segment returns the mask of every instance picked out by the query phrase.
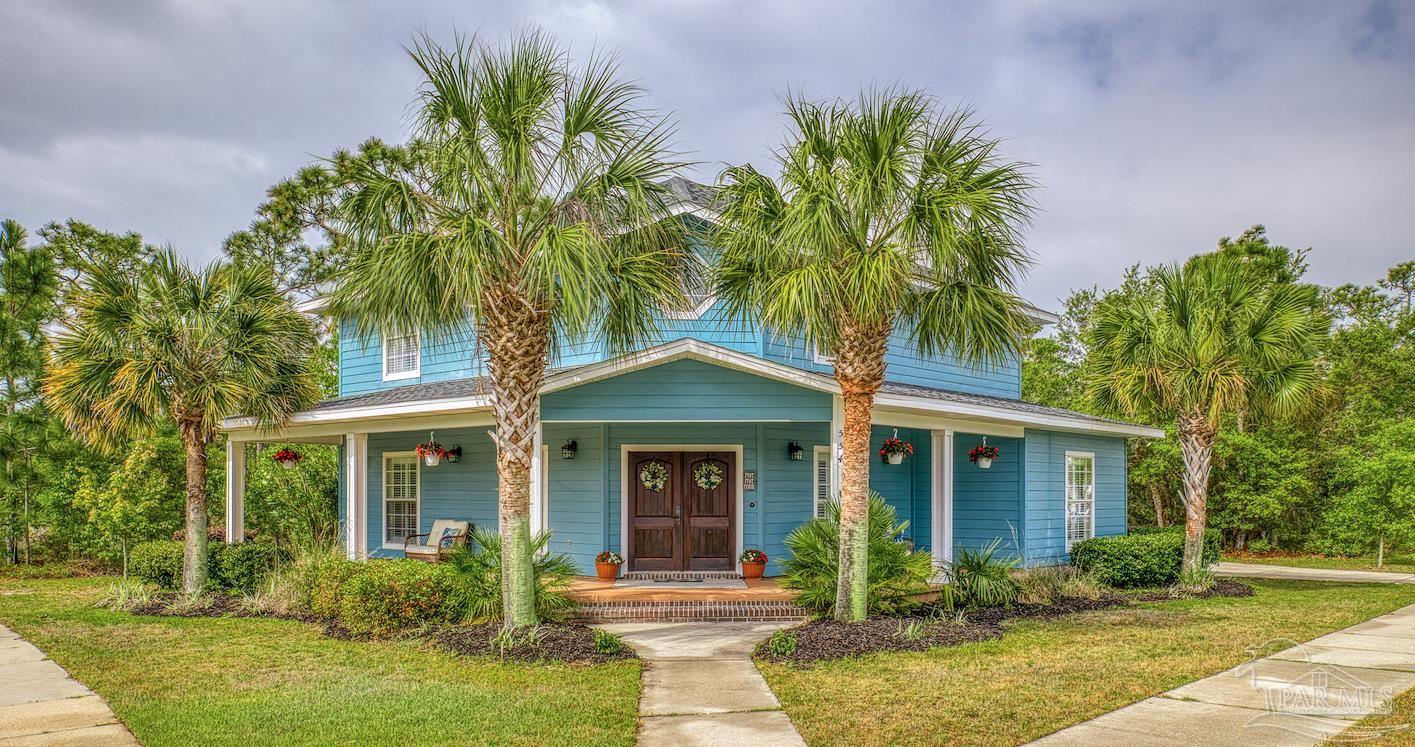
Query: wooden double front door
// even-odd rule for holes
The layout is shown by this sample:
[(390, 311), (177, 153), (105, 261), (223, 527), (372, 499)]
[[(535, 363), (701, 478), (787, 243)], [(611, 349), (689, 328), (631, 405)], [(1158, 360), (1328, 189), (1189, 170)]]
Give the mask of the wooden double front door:
[(731, 570), (735, 568), (736, 455), (732, 452), (630, 452), (628, 456), (628, 530), (625, 547), (630, 571), (696, 571)]

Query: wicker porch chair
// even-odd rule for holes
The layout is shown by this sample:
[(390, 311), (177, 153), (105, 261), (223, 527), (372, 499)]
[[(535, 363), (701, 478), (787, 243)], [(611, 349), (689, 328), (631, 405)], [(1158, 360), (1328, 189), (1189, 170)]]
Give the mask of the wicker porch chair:
[[(450, 519), (439, 519), (433, 522), (430, 532), (410, 536), (405, 539), (404, 552), (406, 557), (433, 563), (439, 562), (449, 553), (468, 544), (473, 526), (469, 521)], [(418, 542), (419, 538), (425, 541)]]

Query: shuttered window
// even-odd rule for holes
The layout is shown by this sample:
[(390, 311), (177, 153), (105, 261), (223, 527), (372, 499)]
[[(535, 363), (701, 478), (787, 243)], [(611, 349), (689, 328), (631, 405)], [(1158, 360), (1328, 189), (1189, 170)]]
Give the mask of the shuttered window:
[(385, 544), (401, 545), (407, 537), (417, 534), (419, 523), (419, 461), (416, 453), (384, 455), (383, 487), (384, 539)]
[(385, 337), (384, 345), (383, 379), (388, 380), (417, 377), (419, 373), (420, 347), (419, 335), (415, 333), (408, 335), (397, 335)]
[(817, 517), (824, 517), (827, 503), (831, 500), (830, 489), (831, 466), (830, 461), (830, 451), (828, 446), (816, 446), (813, 451), (813, 476), (814, 480), (813, 503), (813, 514)]
[(1094, 536), (1095, 461), (1093, 454), (1079, 453), (1067, 453), (1065, 467), (1066, 528), (1065, 547), (1068, 554), (1073, 545)]

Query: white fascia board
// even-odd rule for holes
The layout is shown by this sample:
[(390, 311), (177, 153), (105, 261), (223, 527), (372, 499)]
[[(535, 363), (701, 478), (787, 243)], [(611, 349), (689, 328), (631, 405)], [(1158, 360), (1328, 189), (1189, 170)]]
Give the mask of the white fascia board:
[(838, 393), (838, 387), (831, 378), (689, 338), (685, 338), (613, 359), (570, 369), (548, 376), (542, 390), (543, 394), (579, 386), (678, 360), (689, 359), (711, 363), (819, 391)]
[(322, 315), (327, 309), (329, 304), (329, 300), (327, 296), (321, 295), (300, 302), (295, 305), (295, 309), (302, 313), (313, 315)]
[(919, 410), (1012, 423), (1050, 430), (1130, 437), (1162, 438), (1166, 435), (1163, 430), (1146, 426), (1105, 422), (1059, 415), (1028, 412), (990, 406), (892, 395), (878, 395), (875, 401), (875, 405), (910, 410)]
[[(475, 397), (430, 400), (352, 408), (307, 411), (294, 414), (287, 423), (287, 427), (308, 424), (344, 422), (408, 416), (412, 415), (450, 413), (490, 408), (490, 398), (487, 394)], [(222, 430), (252, 429), (260, 427), (257, 419), (250, 417), (226, 418), (222, 423)]]

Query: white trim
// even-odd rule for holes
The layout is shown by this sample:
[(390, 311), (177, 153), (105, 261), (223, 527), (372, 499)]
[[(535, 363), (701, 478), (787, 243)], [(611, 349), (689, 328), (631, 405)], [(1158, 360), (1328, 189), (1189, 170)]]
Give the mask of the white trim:
[[(415, 331), (410, 335), (383, 335), (381, 346), (381, 372), (383, 381), (394, 381), (419, 378), (422, 348), (420, 332)], [(389, 355), (388, 344), (391, 339), (413, 337), (415, 351), (413, 368), (408, 371), (390, 373), (388, 369), (388, 361)]]
[(827, 460), (827, 470), (826, 499), (830, 500), (831, 494), (831, 484), (833, 469), (830, 461), (831, 449), (830, 445), (816, 445), (812, 448), (811, 477), (812, 507), (811, 518), (821, 517), (820, 509), (819, 482), (818, 470), (822, 456)]
[(346, 479), (345, 483), (346, 501), (345, 523), (346, 535), (346, 549), (348, 558), (353, 560), (364, 559), (367, 555), (367, 433), (347, 433), (345, 441)]
[(1072, 501), (1069, 494), (1072, 460), (1084, 459), (1090, 461), (1090, 480), (1088, 501), (1090, 505), (1090, 510), (1088, 514), (1089, 524), (1086, 539), (1095, 538), (1097, 470), (1096, 458), (1094, 452), (1067, 450), (1063, 464), (1063, 543), (1064, 551), (1069, 554), (1073, 544), (1070, 538), (1069, 525), (1069, 506)]
[(548, 532), (550, 503), (549, 496), (549, 445), (541, 444), (541, 466), (540, 470), (541, 484), (541, 501), (542, 505), (539, 532), (543, 533)]
[(707, 311), (711, 309), (718, 299), (715, 294), (709, 294), (704, 299), (696, 305), (687, 309), (679, 310), (668, 310), (663, 312), (664, 318), (677, 321), (694, 320), (701, 319)]
[(844, 413), (843, 398), (837, 394), (832, 397), (832, 411), (829, 434), (830, 438), (830, 448), (833, 455), (831, 467), (831, 495), (838, 497), (841, 487), (841, 477), (843, 461), (843, 439)]
[(231, 545), (244, 541), (244, 498), (246, 483), (246, 465), (245, 442), (228, 440), (226, 459), (226, 542)]
[(939, 568), (947, 568), (953, 559), (953, 518), (954, 500), (953, 495), (954, 431), (950, 429), (932, 431), (931, 508), (931, 545), (935, 566)]
[[(633, 451), (692, 452), (730, 451), (735, 454), (735, 540), (735, 550), (732, 560), (736, 572), (741, 573), (740, 554), (743, 550), (743, 525), (744, 446), (740, 444), (620, 444), (620, 545), (619, 552), (624, 553), (627, 546), (629, 477), (628, 454)], [(621, 573), (627, 571), (631, 559), (626, 555), (624, 564), (621, 568)], [(758, 493), (761, 490), (759, 475)]]
[(414, 516), (413, 535), (419, 534), (421, 526), (421, 478), (422, 460), (415, 451), (385, 451), (380, 453), (382, 469), (380, 476), (380, 501), (381, 511), (380, 546), (384, 549), (402, 550), (404, 546), (389, 543), (387, 534), (388, 524), (388, 499), (389, 461), (393, 459), (405, 459), (411, 457), (415, 468)]
[(529, 518), (530, 530), (533, 536), (544, 531), (544, 495), (545, 477), (544, 472), (546, 464), (543, 434), (543, 424), (538, 421), (533, 436), (532, 455), (529, 478)]
[(819, 344), (812, 342), (812, 359), (815, 364), (822, 365), (828, 365), (833, 366), (835, 361), (835, 357), (831, 355), (827, 355), (821, 351)]

